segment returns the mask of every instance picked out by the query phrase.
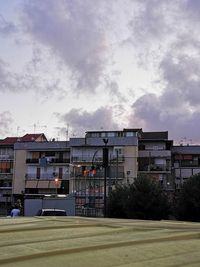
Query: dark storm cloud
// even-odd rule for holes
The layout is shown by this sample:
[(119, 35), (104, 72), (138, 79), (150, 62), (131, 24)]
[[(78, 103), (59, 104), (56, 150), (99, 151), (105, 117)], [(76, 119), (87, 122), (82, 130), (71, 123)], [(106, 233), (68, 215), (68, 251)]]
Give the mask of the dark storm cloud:
[(72, 73), (72, 78), (78, 90), (85, 89), (83, 90), (93, 91), (99, 85), (105, 62), (105, 38), (102, 23), (104, 21), (102, 9), (104, 8), (104, 1), (96, 1), (94, 6), (94, 1), (79, 1), (81, 0), (71, 1), (67, 0), (61, 1), (48, 0), (37, 1), (25, 1), (22, 16), (26, 33), (30, 34), (35, 39), (51, 49), (52, 53), (58, 55), (65, 63)]
[[(169, 136), (176, 141), (180, 141), (183, 137), (187, 136), (187, 139), (192, 139), (194, 143), (200, 141), (200, 128), (199, 130), (200, 112), (196, 111), (193, 112), (188, 110), (184, 105), (175, 107), (174, 105), (167, 105), (163, 106), (162, 104), (165, 100), (164, 96), (158, 97), (154, 94), (150, 94), (142, 97), (135, 102), (133, 106), (135, 112), (130, 122), (133, 124), (136, 122), (140, 122), (140, 124), (143, 128), (143, 130), (152, 131), (169, 131)], [(171, 95), (172, 99), (173, 101), (173, 96)]]
[(198, 57), (193, 58), (181, 53), (180, 55), (174, 55), (174, 56), (167, 54), (160, 65), (166, 85), (161, 95), (151, 94), (147, 94), (137, 99), (133, 105), (133, 109), (134, 113), (130, 121), (132, 123), (140, 121), (144, 128), (150, 130), (168, 130), (172, 138), (179, 140), (183, 137), (183, 135), (197, 142), (200, 142), (200, 131), (199, 127), (200, 111), (200, 80), (198, 75), (200, 72), (200, 62)]
[(11, 133), (11, 125), (13, 122), (13, 120), (10, 112), (9, 111), (5, 111), (5, 112), (0, 113), (0, 136), (5, 137)]
[[(195, 14), (200, 9), (199, 1), (166, 1), (146, 0), (141, 3), (137, 17), (132, 20), (130, 26), (134, 33), (138, 33), (134, 37), (142, 41), (140, 49), (145, 48), (144, 52), (140, 52), (143, 58), (143, 64), (154, 60), (157, 65), (157, 71), (160, 76), (159, 81), (163, 89), (161, 92), (148, 93), (140, 97), (133, 104), (129, 125), (135, 125), (143, 127), (146, 130), (168, 130), (171, 137), (179, 141), (184, 135), (196, 142), (200, 142), (200, 128), (199, 124), (200, 114), (200, 80), (199, 76), (200, 70), (200, 40), (199, 36), (200, 26), (200, 19)], [(151, 92), (154, 92), (152, 87)]]
[(113, 130), (118, 129), (118, 125), (113, 121), (113, 113), (111, 108), (107, 107), (102, 107), (93, 112), (89, 112), (79, 109), (72, 109), (67, 113), (63, 115), (59, 114), (55, 114), (59, 120), (69, 126), (72, 132), (79, 136), (83, 136), (85, 132), (85, 131), (94, 130), (102, 130), (100, 129), (109, 130)]
[[(173, 56), (167, 55), (167, 57), (161, 62), (160, 66), (163, 71), (163, 77), (167, 83), (166, 93), (164, 95), (171, 93), (171, 99), (177, 95), (182, 102), (184, 102), (194, 108), (200, 105), (200, 79), (199, 75), (200, 71), (200, 57), (196, 55), (193, 57), (189, 56), (186, 54), (182, 54), (176, 57), (173, 61)], [(178, 101), (176, 104), (180, 104)]]

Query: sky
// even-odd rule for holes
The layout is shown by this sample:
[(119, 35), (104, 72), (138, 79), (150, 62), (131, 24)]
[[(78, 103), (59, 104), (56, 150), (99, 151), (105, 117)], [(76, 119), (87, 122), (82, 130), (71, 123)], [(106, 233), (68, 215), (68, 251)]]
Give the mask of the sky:
[(168, 131), (169, 138), (178, 143), (200, 144), (200, 1), (195, 0), (67, 0), (0, 0), (0, 139), (9, 136), (21, 136), (27, 133), (45, 133), (48, 139), (65, 140), (71, 137), (83, 137), (86, 131), (95, 130), (121, 130), (125, 128), (141, 128), (145, 131)]

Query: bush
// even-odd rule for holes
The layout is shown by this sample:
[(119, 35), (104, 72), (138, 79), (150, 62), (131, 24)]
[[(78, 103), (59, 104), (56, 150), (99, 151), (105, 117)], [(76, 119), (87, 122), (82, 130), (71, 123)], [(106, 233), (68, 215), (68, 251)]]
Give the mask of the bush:
[(157, 182), (146, 176), (139, 176), (134, 182), (133, 184), (124, 186), (118, 186), (115, 190), (110, 193), (108, 201), (108, 215), (111, 217), (127, 218), (142, 219), (150, 219), (155, 220), (164, 219), (168, 218), (169, 206), (167, 198), (163, 192), (160, 186)]
[(184, 183), (177, 202), (176, 213), (176, 215), (177, 219), (181, 220), (190, 221), (200, 221), (200, 174), (198, 174), (191, 177)]

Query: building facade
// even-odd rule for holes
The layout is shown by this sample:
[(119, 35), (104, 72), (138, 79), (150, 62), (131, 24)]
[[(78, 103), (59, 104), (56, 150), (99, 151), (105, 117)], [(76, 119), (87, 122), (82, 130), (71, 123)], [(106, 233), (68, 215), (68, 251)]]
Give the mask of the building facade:
[(168, 190), (173, 190), (174, 184), (172, 174), (172, 166), (171, 157), (172, 155), (171, 150), (173, 145), (173, 141), (168, 139), (168, 131), (162, 132), (142, 132), (141, 130), (140, 135), (139, 142), (138, 165), (138, 172), (141, 174), (145, 174), (151, 177), (160, 182), (163, 189)]
[[(23, 200), (30, 197), (39, 198), (42, 196), (54, 196), (63, 195), (71, 197), (75, 200), (77, 215), (87, 214), (88, 210), (92, 213), (95, 209), (95, 214), (89, 213), (94, 216), (102, 216), (105, 203), (104, 201), (110, 190), (114, 189), (119, 184), (127, 184), (132, 183), (139, 174), (143, 174), (156, 180), (160, 183), (163, 189), (171, 192), (177, 189), (181, 189), (182, 184), (191, 176), (200, 172), (200, 146), (186, 145), (174, 146), (173, 141), (168, 139), (168, 132), (143, 132), (142, 129), (124, 129), (120, 131), (87, 131), (84, 138), (72, 138), (68, 141), (48, 141), (44, 134), (28, 134), (20, 138), (15, 137), (7, 138), (0, 141), (0, 215), (5, 215), (13, 203), (18, 199)], [(107, 151), (107, 164), (105, 168), (105, 151)]]
[[(76, 198), (76, 210), (82, 207), (98, 208), (101, 212), (104, 204), (105, 195), (108, 195), (108, 192), (118, 184), (132, 183), (137, 176), (137, 172), (138, 166), (137, 167), (138, 147), (138, 135), (137, 130), (130, 129), (128, 130), (124, 129), (123, 131), (92, 131), (86, 132), (85, 138), (70, 138), (69, 145), (71, 149), (71, 163), (74, 167), (74, 173), (73, 188)], [(106, 147), (108, 151), (108, 166), (105, 171), (103, 164), (103, 149)]]
[(172, 158), (173, 166), (172, 173), (174, 178), (175, 188), (176, 189), (181, 189), (182, 184), (190, 177), (196, 174), (200, 173), (200, 146), (188, 145), (181, 145), (177, 146), (173, 146), (172, 151)]
[(15, 159), (15, 168), (13, 179), (13, 195), (15, 199), (23, 195), (25, 196), (32, 195), (59, 194), (69, 194), (70, 164), (70, 150), (66, 141), (57, 142), (51, 141), (53, 142), (30, 142), (28, 143), (24, 142), (16, 143), (14, 147)]
[(17, 138), (4, 138), (6, 139), (0, 141), (0, 215), (7, 215), (7, 211), (11, 209), (12, 201), (12, 186), (13, 174), (14, 154), (14, 144), (17, 140)]
[(15, 143), (26, 142), (42, 142), (47, 140), (44, 134), (27, 134), (21, 137), (8, 137), (2, 140), (0, 140), (0, 215), (7, 215), (9, 211), (11, 208), (13, 201), (13, 191), (14, 186), (13, 182), (13, 178), (15, 167), (14, 145)]

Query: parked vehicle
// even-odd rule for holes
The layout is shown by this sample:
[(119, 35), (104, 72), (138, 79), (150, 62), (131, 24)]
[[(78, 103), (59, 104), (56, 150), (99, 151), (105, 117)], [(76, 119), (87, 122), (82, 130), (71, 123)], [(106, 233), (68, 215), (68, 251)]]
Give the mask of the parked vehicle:
[(37, 212), (36, 216), (67, 216), (67, 214), (65, 210), (55, 209), (41, 209)]

